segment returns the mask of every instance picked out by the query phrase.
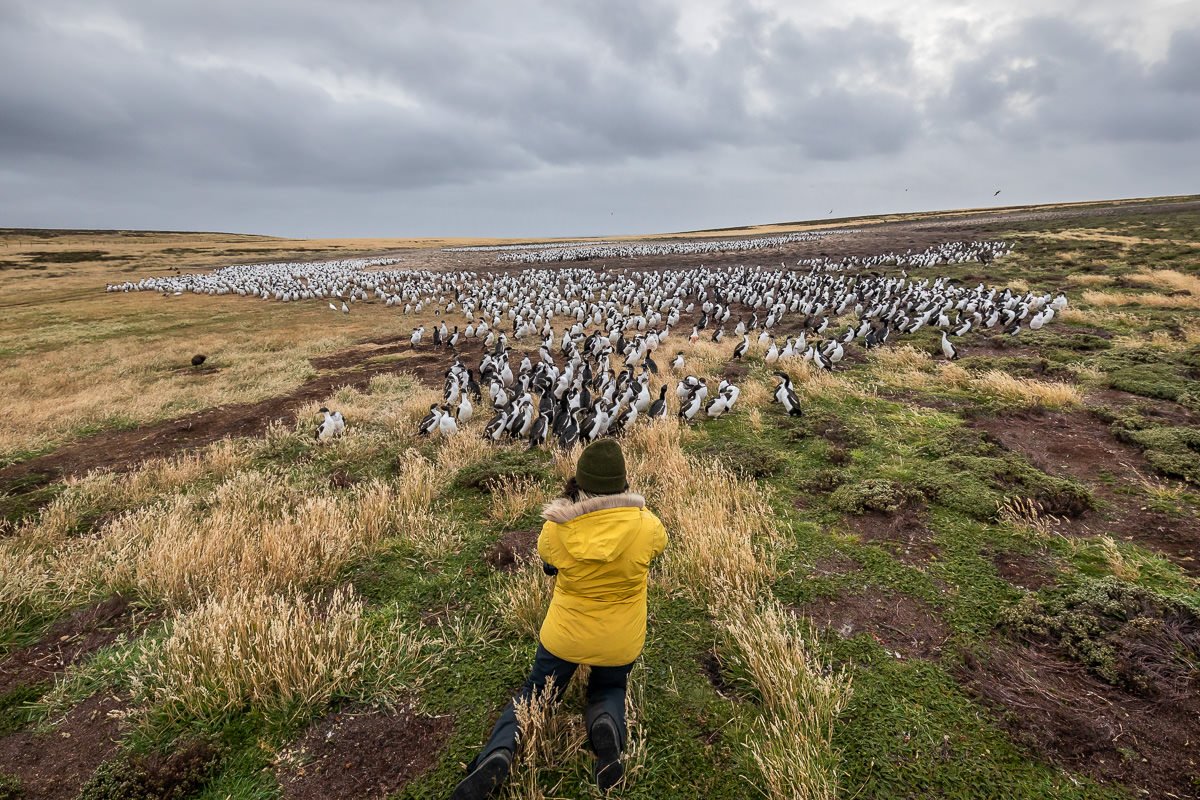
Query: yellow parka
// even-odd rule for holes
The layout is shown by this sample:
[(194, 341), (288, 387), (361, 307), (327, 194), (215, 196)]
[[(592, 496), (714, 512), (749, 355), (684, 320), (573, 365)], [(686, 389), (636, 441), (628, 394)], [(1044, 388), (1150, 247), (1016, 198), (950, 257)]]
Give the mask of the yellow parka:
[(596, 666), (621, 666), (635, 661), (644, 646), (647, 615), (647, 576), (651, 561), (664, 550), (667, 540), (665, 529), (657, 517), (646, 509), (643, 496), (627, 493), (594, 497), (577, 503), (564, 499), (554, 500), (543, 509), (545, 522), (537, 543), (542, 560), (558, 569), (552, 601), (540, 631), (541, 644), (554, 655), (571, 662)]

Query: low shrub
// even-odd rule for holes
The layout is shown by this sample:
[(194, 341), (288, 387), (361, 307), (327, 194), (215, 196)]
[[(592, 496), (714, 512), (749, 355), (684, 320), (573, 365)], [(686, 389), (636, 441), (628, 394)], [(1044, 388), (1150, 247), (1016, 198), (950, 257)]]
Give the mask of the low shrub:
[(1118, 438), (1141, 448), (1148, 462), (1162, 474), (1183, 479), (1193, 484), (1200, 485), (1200, 427), (1151, 425), (1140, 429), (1119, 422), (1113, 429)]
[(1000, 627), (1027, 641), (1057, 645), (1070, 658), (1109, 684), (1143, 696), (1175, 696), (1194, 691), (1200, 672), (1200, 614), (1187, 606), (1143, 588), (1111, 577), (1088, 580), (1069, 593), (1043, 598), (1028, 594), (1001, 614)]
[(920, 498), (920, 494), (893, 481), (882, 479), (868, 479), (862, 481), (844, 484), (835, 489), (830, 496), (830, 503), (836, 509), (845, 513), (862, 514), (869, 512), (895, 513), (907, 504)]
[(459, 470), (453, 481), (454, 487), (490, 493), (494, 487), (504, 485), (513, 479), (524, 478), (534, 482), (540, 482), (549, 478), (549, 472), (536, 456), (523, 451), (506, 451), (497, 451), (489, 460), (471, 464)]
[(79, 800), (182, 800), (193, 795), (206, 781), (218, 756), (217, 750), (207, 743), (196, 741), (168, 755), (139, 755), (107, 762), (101, 765), (80, 791)]

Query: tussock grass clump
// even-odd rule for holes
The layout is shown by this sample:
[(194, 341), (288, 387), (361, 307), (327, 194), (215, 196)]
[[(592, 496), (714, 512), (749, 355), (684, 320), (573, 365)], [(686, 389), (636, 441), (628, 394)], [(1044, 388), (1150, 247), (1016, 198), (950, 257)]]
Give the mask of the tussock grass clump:
[(214, 720), (247, 707), (296, 720), (316, 713), (336, 697), (393, 697), (412, 686), (420, 670), (430, 667), (423, 640), (407, 634), (397, 622), (376, 631), (365, 618), (363, 604), (346, 589), (335, 590), (326, 601), (309, 599), (299, 594), (278, 595), (262, 593), (256, 589), (242, 589), (224, 597), (212, 599), (174, 621), (170, 635), (162, 643), (148, 645), (134, 672), (132, 684), (135, 699), (175, 720)]
[(1142, 306), (1159, 308), (1182, 309), (1200, 309), (1200, 294), (1120, 293), (1093, 291), (1084, 291), (1082, 298), (1086, 304), (1100, 308), (1119, 306)]
[(19, 528), (18, 534), (35, 540), (41, 545), (51, 545), (71, 535), (83, 532), (84, 527), (107, 514), (144, 504), (158, 496), (172, 492), (204, 478), (223, 479), (247, 465), (252, 457), (251, 449), (245, 442), (222, 440), (201, 451), (168, 458), (150, 460), (126, 475), (97, 471), (80, 478), (69, 478), (64, 481), (65, 489), (34, 518)]
[(517, 568), (510, 574), (501, 578), (499, 583), (492, 593), (493, 606), (505, 611), (498, 616), (503, 625), (521, 636), (537, 638), (554, 590), (555, 579), (545, 574), (538, 559), (528, 559), (518, 558)]
[(1053, 535), (1053, 529), (1058, 518), (1045, 513), (1038, 502), (1025, 497), (1010, 497), (998, 502), (997, 519), (1031, 538), (1044, 539)]
[(1149, 286), (1171, 292), (1182, 292), (1193, 296), (1200, 297), (1200, 277), (1169, 269), (1160, 269), (1138, 272), (1128, 277), (1131, 282)]
[(718, 623), (723, 640), (723, 655), (734, 671), (748, 676), (759, 699), (759, 714), (754, 723), (754, 732), (747, 744), (762, 777), (756, 782), (768, 797), (779, 800), (831, 800), (838, 796), (839, 755), (832, 745), (833, 723), (851, 698), (851, 677), (843, 670), (829, 669), (814, 649), (815, 631), (772, 599), (755, 607), (744, 607)]
[(1063, 408), (1076, 407), (1082, 404), (1082, 395), (1076, 387), (1070, 384), (1017, 377), (999, 370), (989, 370), (972, 382), (974, 386), (1005, 401), (1032, 406), (1040, 406), (1048, 408)]
[(270, 471), (239, 472), (203, 496), (176, 494), (110, 520), (95, 537), (66, 539), (51, 545), (24, 536), (0, 542), (0, 625), (10, 626), (36, 612), (53, 612), (93, 597), (133, 592), (151, 603), (173, 609), (188, 609), (214, 596), (227, 596), (248, 585), (265, 592), (310, 587), (330, 582), (348, 564), (369, 554), (385, 537), (398, 536), (418, 549), (449, 542), (456, 532), (432, 513), (431, 505), (436, 492), (429, 463), (416, 456), (395, 484), (373, 479), (337, 496), (317, 491)]
[(549, 499), (549, 494), (540, 481), (524, 474), (500, 479), (491, 485), (489, 519), (501, 525), (512, 526), (532, 509), (541, 505)]
[[(199, 513), (197, 500), (180, 496), (115, 520), (93, 547), (78, 554), (85, 557), (81, 568), (97, 570), (93, 580), (116, 588), (133, 587), (144, 596), (175, 608), (191, 606), (211, 595), (229, 594), (244, 586), (255, 586), (265, 591), (311, 586), (332, 580), (345, 564), (368, 553), (382, 538), (399, 530), (397, 513), (405, 505), (393, 487), (378, 480), (357, 486), (344, 497), (308, 496), (268, 472), (243, 473), (219, 487), (208, 501), (208, 513)], [(417, 524), (410, 516), (408, 526)]]
[(715, 465), (692, 464), (686, 472), (662, 475), (663, 484), (671, 480), (679, 488), (666, 492), (659, 488), (655, 507), (672, 535), (671, 545), (663, 556), (663, 582), (675, 589), (703, 596), (722, 585), (752, 594), (773, 575), (773, 565), (766, 552), (756, 554), (755, 536), (774, 537), (770, 505), (758, 496), (753, 481), (740, 478)]
[(1112, 285), (1116, 281), (1113, 277), (1099, 274), (1077, 273), (1073, 273), (1067, 276), (1067, 282), (1075, 286), (1092, 287), (1096, 287)]
[(1142, 696), (1184, 697), (1194, 692), (1195, 659), (1200, 658), (1200, 616), (1193, 607), (1115, 577), (1087, 580), (1068, 593), (1041, 597), (1030, 594), (1001, 614), (1001, 626), (1027, 641), (1052, 643), (1104, 681)]
[(868, 361), (880, 371), (894, 373), (904, 373), (914, 371), (923, 371), (931, 364), (931, 358), (928, 352), (919, 350), (911, 345), (906, 344), (892, 347), (881, 347), (872, 349), (868, 353)]
[(551, 787), (549, 796), (541, 785), (544, 772), (548, 769), (560, 769), (563, 753), (577, 753), (582, 750), (586, 739), (586, 732), (576, 716), (556, 712), (554, 682), (552, 678), (547, 681), (544, 691), (516, 704), (515, 709), (520, 731), (517, 756), (502, 796), (511, 800), (540, 800), (558, 795), (562, 785), (562, 778)]
[(843, 484), (833, 491), (829, 499), (832, 507), (843, 512), (854, 514), (863, 514), (869, 512), (876, 512), (890, 514), (897, 512), (905, 505), (920, 498), (920, 494), (893, 481), (885, 479), (867, 479), (859, 482)]

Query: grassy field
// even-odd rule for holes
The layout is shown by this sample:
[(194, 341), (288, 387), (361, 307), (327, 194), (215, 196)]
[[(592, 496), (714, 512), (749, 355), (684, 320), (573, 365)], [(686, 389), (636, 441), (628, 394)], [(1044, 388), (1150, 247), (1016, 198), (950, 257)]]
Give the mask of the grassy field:
[[(993, 264), (939, 268), (962, 282), (1066, 292), (1071, 306), (1040, 332), (968, 334), (957, 363), (941, 359), (935, 330), (870, 354), (856, 347), (833, 374), (789, 366), (806, 413), (797, 420), (769, 401), (774, 382), (759, 350), (731, 365), (733, 342), (688, 344), (679, 332), (664, 345), (706, 376), (732, 375), (744, 391), (735, 414), (689, 427), (668, 418), (624, 437), (634, 486), (666, 523), (672, 544), (651, 575), (649, 636), (630, 688), (631, 747), (623, 798), (1103, 798), (1200, 796), (1200, 326), (1200, 209), (1129, 206), (1105, 214), (969, 222), (971, 235), (1015, 242), (1015, 252)], [(439, 253), (440, 241), (305, 242), (212, 234), (4, 233), (0, 256), (0, 398), (7, 410), (0, 454), (0, 797), (173, 798), (381, 797), (446, 797), (527, 669), (551, 583), (529, 559), (541, 507), (570, 473), (573, 456), (483, 443), (480, 419), (451, 441), (417, 438), (416, 423), (439, 393), (427, 381), (447, 361), (394, 346), (418, 321), (375, 303), (334, 315), (321, 303), (103, 293), (104, 282), (227, 263), (391, 252), (433, 269), (486, 265), (489, 256)], [(509, 797), (593, 798), (577, 685), (556, 715), (534, 707)], [(204, 413), (204, 425), (269, 409), (283, 420), (193, 449), (137, 448), (139, 432)], [(22, 469), (71, 450), (119, 469), (62, 477)], [(350, 430), (324, 447), (311, 437), (320, 404), (343, 409)], [(203, 372), (187, 367), (193, 352), (210, 356)], [(119, 441), (130, 457), (105, 461)]]

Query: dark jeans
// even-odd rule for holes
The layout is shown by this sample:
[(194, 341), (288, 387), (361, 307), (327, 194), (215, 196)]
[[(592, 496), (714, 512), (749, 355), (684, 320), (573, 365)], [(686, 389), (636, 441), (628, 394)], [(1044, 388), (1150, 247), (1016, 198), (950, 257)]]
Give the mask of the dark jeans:
[[(554, 702), (559, 701), (579, 665), (559, 658), (548, 651), (539, 642), (531, 672), (519, 693), (507, 706), (496, 723), (487, 744), (467, 769), (473, 769), (476, 764), (490, 753), (503, 747), (515, 752), (518, 732), (515, 704), (543, 691), (547, 680), (553, 676)], [(610, 715), (616, 725), (622, 749), (626, 738), (625, 697), (628, 676), (633, 667), (633, 663), (615, 667), (591, 667), (587, 690), (587, 708), (585, 714), (585, 724), (589, 732), (595, 719), (604, 714)]]

